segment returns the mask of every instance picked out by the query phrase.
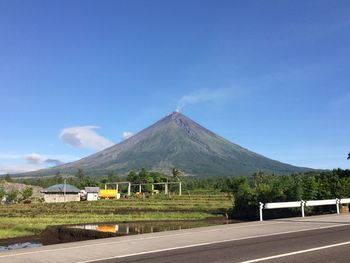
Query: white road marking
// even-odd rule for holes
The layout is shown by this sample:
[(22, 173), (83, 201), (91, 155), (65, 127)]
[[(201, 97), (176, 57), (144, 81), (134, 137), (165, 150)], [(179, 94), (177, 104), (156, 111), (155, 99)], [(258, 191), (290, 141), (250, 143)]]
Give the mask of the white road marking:
[(267, 234), (262, 235), (250, 236), (242, 238), (228, 239), (219, 241), (200, 243), (169, 248), (146, 251), (139, 252), (122, 255), (108, 257), (92, 259), (93, 260), (80, 261), (76, 263), (88, 263), (101, 261), (105, 260), (123, 258), (141, 255), (151, 254), (154, 253), (170, 251), (182, 249), (202, 246), (209, 245), (218, 244), (228, 242), (237, 241), (255, 238), (265, 237), (278, 235), (294, 233), (307, 231), (331, 228), (349, 225), (347, 224), (340, 224), (338, 225), (328, 226), (312, 228), (300, 230), (288, 231), (281, 232), (277, 233)]
[(340, 246), (349, 245), (350, 243), (350, 241), (346, 241), (348, 242), (339, 243), (325, 246), (308, 249), (297, 251), (292, 252), (283, 254), (266, 257), (262, 258), (244, 261), (240, 262), (241, 263), (251, 263), (264, 261), (268, 260), (273, 259), (290, 256), (299, 254), (311, 252), (326, 249)]

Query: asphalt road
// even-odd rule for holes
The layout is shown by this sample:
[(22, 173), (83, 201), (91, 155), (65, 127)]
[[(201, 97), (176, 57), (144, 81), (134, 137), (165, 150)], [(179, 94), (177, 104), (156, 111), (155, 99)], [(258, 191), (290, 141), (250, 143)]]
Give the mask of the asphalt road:
[(37, 248), (26, 249), (0, 253), (0, 263), (33, 262), (62, 262), (66, 263), (81, 262), (97, 262), (101, 263), (110, 262), (169, 262), (173, 263), (210, 262), (306, 262), (350, 262), (350, 213), (345, 214), (310, 217), (235, 224), (165, 232), (118, 238), (111, 238), (55, 245)]
[[(306, 262), (310, 263), (313, 262), (317, 263), (324, 262), (350, 262), (350, 225), (336, 228), (332, 228), (287, 234), (228, 242), (173, 251), (149, 254), (118, 259), (113, 259), (98, 261), (100, 263), (109, 263), (113, 262), (124, 263), (184, 263), (188, 262), (213, 263), (226, 263), (243, 262), (253, 260), (253, 262)], [(329, 244), (340, 244), (340, 246), (328, 248)], [(314, 251), (304, 251), (316, 248), (320, 250)], [(266, 258), (277, 256), (277, 258), (271, 259)], [(293, 254), (296, 252), (301, 254)], [(291, 253), (293, 255), (285, 255)]]

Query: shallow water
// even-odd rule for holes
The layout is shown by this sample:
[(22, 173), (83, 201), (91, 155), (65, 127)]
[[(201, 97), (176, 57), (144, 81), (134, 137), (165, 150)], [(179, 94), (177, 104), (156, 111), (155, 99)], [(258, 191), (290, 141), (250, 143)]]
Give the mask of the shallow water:
[(46, 229), (41, 235), (39, 242), (36, 242), (28, 236), (28, 240), (23, 240), (17, 241), (11, 240), (9, 244), (4, 245), (0, 245), (0, 252), (18, 249), (38, 247), (45, 245), (69, 242), (116, 236), (121, 236), (141, 234), (166, 231), (177, 230), (208, 226), (235, 223), (238, 221), (216, 220), (203, 220), (197, 221), (194, 220), (190, 221), (159, 221), (141, 222), (119, 223), (111, 223), (91, 224), (75, 225), (51, 227), (50, 228), (56, 231), (50, 232), (45, 236)]
[(33, 242), (25, 242), (23, 243), (17, 243), (9, 245), (4, 246), (0, 246), (0, 252), (2, 252), (12, 250), (26, 248), (30, 248), (43, 246), (42, 245), (41, 243)]
[(141, 222), (137, 223), (133, 222), (132, 223), (102, 224), (89, 224), (69, 226), (69, 227), (87, 230), (92, 230), (102, 232), (106, 232), (113, 233), (119, 236), (140, 234), (158, 232), (176, 230), (186, 229), (191, 228), (208, 226), (222, 224), (231, 223), (233, 222), (225, 221), (212, 222), (210, 221), (154, 221), (152, 222)]

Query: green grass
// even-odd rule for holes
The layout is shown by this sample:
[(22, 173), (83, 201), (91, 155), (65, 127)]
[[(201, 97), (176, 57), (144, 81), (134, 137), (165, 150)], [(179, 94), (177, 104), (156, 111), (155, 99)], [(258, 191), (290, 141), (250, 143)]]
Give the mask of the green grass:
[(49, 203), (25, 204), (20, 204), (4, 205), (0, 206), (0, 238), (4, 238), (24, 236), (40, 234), (47, 226), (57, 225), (105, 222), (139, 221), (162, 220), (199, 220), (209, 218), (225, 212), (232, 207), (232, 198), (225, 195), (198, 195), (196, 196), (175, 196), (171, 198), (158, 196), (142, 199), (135, 198), (116, 200), (102, 200), (91, 202)]

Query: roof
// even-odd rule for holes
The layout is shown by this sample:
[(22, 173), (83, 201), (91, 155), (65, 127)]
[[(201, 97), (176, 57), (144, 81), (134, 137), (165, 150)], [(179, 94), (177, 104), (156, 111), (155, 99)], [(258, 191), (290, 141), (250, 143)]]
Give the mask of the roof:
[(64, 193), (62, 192), (71, 193), (79, 193), (80, 191), (79, 189), (72, 185), (68, 184), (57, 184), (52, 186), (51, 186), (47, 188), (42, 191), (44, 193)]
[(88, 193), (98, 193), (100, 189), (99, 187), (85, 187), (85, 191)]

